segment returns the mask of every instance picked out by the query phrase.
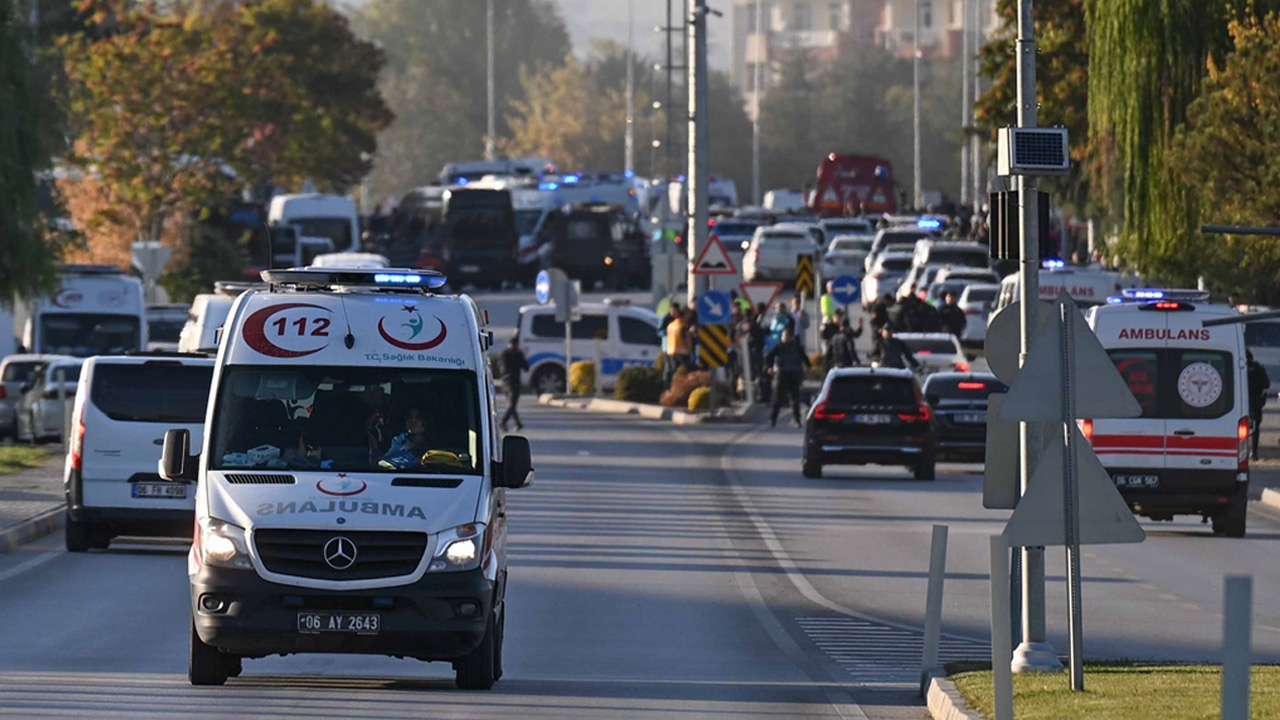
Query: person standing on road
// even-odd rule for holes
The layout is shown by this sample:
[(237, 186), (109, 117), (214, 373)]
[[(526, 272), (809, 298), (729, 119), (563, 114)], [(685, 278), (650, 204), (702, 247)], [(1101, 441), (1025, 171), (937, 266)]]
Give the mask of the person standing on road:
[(870, 322), (873, 333), (878, 337), (880, 329), (890, 323), (889, 309), (893, 303), (893, 296), (886, 292), (883, 296), (875, 300), (870, 309)]
[(963, 335), (967, 323), (967, 319), (964, 312), (956, 303), (956, 297), (954, 293), (948, 291), (945, 295), (944, 303), (938, 312), (943, 330), (959, 338)]
[(828, 344), (828, 350), (826, 358), (827, 369), (853, 367), (861, 364), (854, 341), (863, 334), (863, 321), (860, 317), (856, 329), (851, 327), (847, 317), (840, 317), (837, 332), (832, 337)]
[(771, 349), (765, 358), (766, 365), (772, 369), (774, 377), (773, 395), (770, 425), (776, 426), (777, 418), (784, 400), (789, 398), (792, 411), (793, 421), (796, 427), (802, 427), (799, 408), (799, 397), (804, 369), (810, 366), (810, 361), (790, 328), (783, 330), (780, 342)]
[(1246, 351), (1247, 363), (1246, 367), (1249, 396), (1249, 410), (1252, 427), (1251, 448), (1251, 458), (1257, 461), (1260, 432), (1267, 392), (1270, 385), (1270, 378), (1261, 364), (1256, 361), (1250, 350)]
[(796, 323), (795, 318), (791, 315), (785, 302), (779, 301), (777, 304), (775, 313), (770, 326), (770, 349), (780, 341), (783, 331), (790, 329), (794, 335), (796, 328)]
[(671, 320), (665, 325), (666, 339), (666, 354), (664, 362), (664, 384), (667, 389), (671, 388), (672, 381), (679, 368), (688, 366), (691, 356), (691, 345), (685, 313), (679, 311), (677, 307), (673, 304)]
[(527, 358), (519, 347), (519, 337), (512, 337), (507, 346), (500, 355), (500, 362), (506, 389), (508, 407), (501, 421), (501, 427), (503, 431), (507, 431), (509, 421), (514, 420), (517, 430), (523, 430), (523, 424), (517, 413), (517, 408), (521, 390), (521, 373), (529, 369)]
[(908, 346), (901, 339), (894, 337), (892, 328), (886, 327), (881, 329), (880, 335), (873, 353), (881, 367), (905, 369), (909, 366), (913, 370), (918, 369), (919, 364)]
[(795, 337), (803, 348), (811, 323), (810, 317), (803, 305), (803, 297), (799, 294), (794, 294), (791, 299), (791, 304), (790, 313), (795, 322), (793, 330)]

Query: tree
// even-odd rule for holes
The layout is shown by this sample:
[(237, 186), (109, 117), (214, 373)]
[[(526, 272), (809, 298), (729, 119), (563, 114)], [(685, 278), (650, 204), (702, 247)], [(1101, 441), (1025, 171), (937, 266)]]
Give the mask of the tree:
[[(380, 45), (388, 59), (380, 87), (397, 119), (378, 137), (379, 150), (369, 184), (375, 196), (398, 195), (408, 188), (434, 182), (445, 162), (483, 155), (486, 126), (485, 2), (423, 2), (419, 0), (371, 0), (353, 14), (353, 22), (362, 36)], [(495, 4), (496, 127), (499, 138), (508, 136), (513, 101), (525, 98), (522, 77), (538, 68), (560, 66), (571, 51), (569, 35), (552, 0), (504, 0)]]
[[(1192, 189), (1209, 222), (1248, 225), (1274, 225), (1280, 217), (1280, 166), (1275, 161), (1280, 151), (1280, 15), (1272, 14), (1262, 20), (1234, 21), (1229, 27), (1235, 48), (1222, 65), (1211, 63), (1202, 94), (1187, 107), (1187, 123), (1176, 133), (1170, 155), (1170, 165), (1179, 181)], [(1270, 239), (1229, 237), (1209, 239), (1213, 252), (1199, 259), (1213, 282), (1220, 287), (1245, 294), (1256, 302), (1275, 302), (1280, 299), (1280, 244)]]
[(32, 93), (29, 56), (30, 46), (19, 37), (11, 15), (13, 3), (1, 3), (0, 8), (0, 108), (5, 108), (0, 113), (0, 234), (3, 250), (0, 254), (0, 303), (9, 304), (16, 295), (28, 297), (48, 288), (53, 278), (53, 251), (39, 225), (36, 180), (36, 173), (46, 162), (38, 140), (40, 123), (36, 111), (37, 100)]

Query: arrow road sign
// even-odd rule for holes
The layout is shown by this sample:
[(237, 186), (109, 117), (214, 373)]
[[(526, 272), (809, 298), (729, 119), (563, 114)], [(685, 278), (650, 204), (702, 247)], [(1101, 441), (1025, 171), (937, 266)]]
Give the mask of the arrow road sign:
[(860, 285), (855, 277), (847, 275), (838, 276), (833, 282), (832, 291), (832, 298), (840, 305), (851, 305), (857, 302), (860, 297)]
[(692, 272), (701, 275), (732, 275), (737, 274), (737, 270), (732, 260), (725, 249), (718, 235), (711, 234), (707, 243), (695, 261)]
[(731, 301), (727, 294), (716, 291), (709, 291), (702, 294), (698, 299), (697, 305), (698, 323), (704, 325), (725, 324), (729, 322), (731, 311)]
[(550, 272), (544, 269), (538, 275), (535, 284), (535, 296), (539, 304), (546, 304), (551, 300), (552, 284), (552, 280)]

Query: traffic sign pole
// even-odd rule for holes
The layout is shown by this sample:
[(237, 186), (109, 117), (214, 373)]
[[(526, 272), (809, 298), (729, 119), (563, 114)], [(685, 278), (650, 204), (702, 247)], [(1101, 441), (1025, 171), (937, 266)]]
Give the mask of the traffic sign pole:
[(1062, 428), (1064, 436), (1063, 470), (1064, 504), (1066, 515), (1064, 520), (1068, 586), (1070, 653), (1070, 680), (1072, 691), (1083, 691), (1082, 646), (1083, 639), (1081, 597), (1079, 496), (1076, 478), (1074, 438), (1076, 406), (1072, 382), (1075, 372), (1074, 324), (1079, 321), (1079, 315), (1069, 304), (1059, 303), (1056, 309), (1059, 313), (1062, 359), (1065, 366), (1061, 378), (1062, 400)]

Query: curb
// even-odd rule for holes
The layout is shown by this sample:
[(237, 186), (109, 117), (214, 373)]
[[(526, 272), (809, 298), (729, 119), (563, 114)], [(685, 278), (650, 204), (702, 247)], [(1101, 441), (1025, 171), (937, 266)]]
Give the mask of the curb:
[(11, 552), (20, 546), (55, 532), (63, 527), (65, 516), (65, 505), (60, 504), (35, 516), (10, 527), (0, 530), (0, 553)]
[(986, 720), (983, 716), (969, 708), (955, 684), (943, 675), (936, 672), (931, 672), (928, 677), (928, 684), (926, 694), (926, 704), (931, 717), (935, 720)]
[(583, 398), (550, 394), (538, 395), (538, 403), (547, 406), (614, 414), (635, 415), (649, 419), (663, 420), (682, 425), (713, 423), (744, 423), (752, 410), (752, 406), (741, 406), (723, 414), (692, 413), (667, 407), (601, 398)]

